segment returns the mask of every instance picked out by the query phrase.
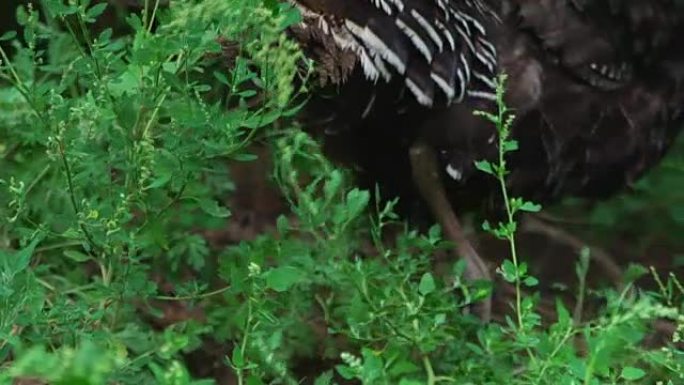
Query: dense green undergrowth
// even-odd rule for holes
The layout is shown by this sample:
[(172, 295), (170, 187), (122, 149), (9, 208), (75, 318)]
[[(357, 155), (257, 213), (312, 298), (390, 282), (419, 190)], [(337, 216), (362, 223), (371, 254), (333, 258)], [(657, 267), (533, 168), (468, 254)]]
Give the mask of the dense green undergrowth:
[[(24, 33), (2, 35), (17, 48), (12, 59), (3, 50), (0, 74), (0, 382), (9, 384), (29, 377), (53, 384), (194, 384), (231, 383), (200, 375), (187, 357), (198, 355), (215, 361), (205, 365), (228, 368), (239, 384), (331, 384), (351, 380), (367, 384), (563, 384), (684, 383), (684, 353), (677, 348), (684, 325), (681, 284), (672, 278), (654, 293), (635, 290), (593, 292), (578, 284), (577, 296), (603, 299), (606, 305), (594, 319), (580, 321), (558, 300), (556, 321), (542, 326), (537, 295), (522, 294), (523, 287), (533, 292), (537, 282), (515, 251), (515, 212), (538, 208), (511, 196), (508, 223), (487, 226), (493, 234), (512, 243), (513, 257), (498, 269), (503, 278), (519, 288), (508, 320), (483, 326), (463, 311), (488, 290), (462, 282), (463, 264), (455, 263), (443, 277), (432, 273), (431, 255), (445, 246), (436, 227), (426, 235), (404, 228), (393, 247), (382, 241), (387, 227), (401, 225), (391, 203), (375, 203), (368, 192), (353, 187), (347, 174), (329, 164), (311, 138), (288, 123), (298, 107), (292, 102), (303, 90), (293, 86), (308, 73), (301, 54), (280, 32), (299, 18), (294, 10), (270, 0), (175, 0), (169, 9), (158, 8), (159, 2), (147, 1), (142, 12), (125, 16), (129, 32), (111, 31), (94, 22), (106, 12), (105, 5), (84, 0), (44, 0), (16, 13)], [(253, 161), (249, 146), (258, 139), (274, 152), (273, 178), (290, 204), (291, 214), (277, 220), (277, 232), (225, 246), (210, 245), (203, 233), (224, 228), (232, 212), (224, 203), (235, 189), (228, 163)], [(480, 163), (479, 168), (499, 179), (506, 178), (505, 153), (516, 148), (507, 136), (508, 112), (502, 104), (499, 115), (486, 116), (500, 129), (502, 154), (499, 163)], [(648, 349), (642, 344), (658, 319), (677, 330), (664, 347)], [(198, 316), (165, 323), (165, 307), (175, 303)], [(217, 38), (241, 42), (238, 58), (230, 66)], [(577, 266), (578, 282), (584, 282), (589, 260), (585, 252)], [(221, 346), (222, 353), (210, 355), (208, 345)], [(301, 362), (318, 363), (304, 373)]]

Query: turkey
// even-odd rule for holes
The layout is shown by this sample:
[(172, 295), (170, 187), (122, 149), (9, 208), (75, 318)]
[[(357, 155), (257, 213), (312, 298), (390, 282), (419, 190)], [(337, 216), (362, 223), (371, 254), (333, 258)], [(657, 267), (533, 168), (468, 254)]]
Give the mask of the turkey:
[[(290, 0), (302, 13), (302, 21), (289, 32), (317, 64), (320, 86), (302, 117), (303, 125), (322, 138), (326, 152), (333, 158), (355, 165), (366, 188), (378, 183), (384, 196), (400, 196), (407, 212), (424, 203), (444, 231), (444, 236), (455, 243), (457, 253), (466, 260), (467, 279), (490, 279), (486, 265), (465, 237), (454, 208), (459, 211), (500, 207), (499, 191), (490, 177), (476, 170), (475, 161), (495, 158), (498, 153), (495, 127), (472, 114), (474, 110), (493, 110), (496, 74), (503, 71), (509, 75), (506, 99), (518, 116), (512, 132), (520, 147), (509, 159), (508, 187), (512, 194), (547, 204), (569, 195), (601, 199), (630, 184), (661, 159), (684, 123), (684, 49), (676, 39), (683, 34), (681, 12), (671, 0), (488, 0)], [(490, 311), (486, 303), (479, 316), (487, 318)]]

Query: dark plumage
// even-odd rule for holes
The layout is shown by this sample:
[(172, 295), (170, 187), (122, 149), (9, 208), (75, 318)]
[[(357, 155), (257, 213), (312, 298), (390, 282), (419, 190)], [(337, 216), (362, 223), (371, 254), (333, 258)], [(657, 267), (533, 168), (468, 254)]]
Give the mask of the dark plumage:
[[(641, 1), (557, 0), (489, 2), (492, 12), (463, 6), (467, 2), (454, 0), (445, 3), (462, 5), (463, 9), (477, 16), (487, 31), (486, 37), (497, 47), (497, 66), (494, 71), (478, 68), (491, 81), (498, 70), (509, 73), (508, 101), (517, 111), (516, 135), (522, 148), (512, 159), (513, 174), (508, 182), (514, 191), (544, 202), (553, 201), (567, 194), (602, 197), (633, 181), (661, 158), (679, 129), (684, 98), (681, 91), (682, 51), (674, 37), (679, 35), (678, 12), (669, 1)], [(411, 97), (411, 89), (401, 83), (401, 73), (391, 83), (367, 81), (361, 69), (353, 66), (355, 54), (339, 62), (316, 50), (316, 43), (306, 47), (325, 63), (345, 63), (346, 80), (343, 87), (330, 87), (320, 91), (323, 96), (311, 103), (307, 117), (308, 126), (326, 131), (325, 142), (331, 154), (352, 162), (364, 170), (369, 181), (378, 181), (392, 194), (412, 194), (407, 149), (416, 138), (423, 137), (439, 151), (440, 161), (453, 196), (475, 196), (465, 200), (471, 204), (479, 203), (490, 189), (473, 166), (475, 160), (493, 156), (496, 150), (491, 141), (494, 131), (487, 123), (471, 116), (474, 108), (492, 108), (486, 97), (466, 97), (460, 104), (455, 97), (447, 108), (435, 101), (431, 109), (422, 106)], [(408, 61), (424, 67), (425, 58), (400, 32), (387, 29), (384, 34), (404, 43), (401, 51), (415, 55)], [(374, 17), (387, 18), (381, 9), (374, 9), (374, 0), (358, 0), (345, 2), (350, 9), (359, 5), (372, 26)], [(423, 85), (425, 95), (439, 95), (439, 87), (429, 82), (421, 68), (405, 73), (420, 79), (414, 83)], [(453, 74), (463, 67), (454, 66), (443, 54), (433, 56), (432, 69), (451, 65)], [(476, 79), (466, 86), (490, 94), (492, 89)], [(407, 8), (411, 2), (438, 9), (437, 1), (405, 1)], [(336, 75), (333, 82), (340, 82), (342, 76)], [(473, 56), (465, 60), (472, 67)], [(457, 181), (448, 174), (460, 176)]]
[[(528, 54), (540, 67), (542, 89), (534, 103), (522, 112), (516, 126), (516, 136), (520, 139), (521, 149), (513, 158), (514, 173), (508, 183), (520, 193), (537, 200), (552, 201), (569, 194), (591, 197), (604, 197), (631, 183), (661, 158), (682, 126), (684, 52), (678, 40), (681, 34), (680, 14), (669, 1), (576, 1), (564, 4), (565, 8), (558, 8), (560, 1), (536, 1), (534, 6), (517, 0), (521, 39), (532, 38), (534, 43), (526, 43)], [(502, 46), (502, 55), (508, 54)], [(561, 15), (556, 18), (546, 15)]]
[[(378, 182), (388, 195), (404, 195), (404, 202), (416, 201), (408, 155), (409, 147), (421, 136), (434, 136), (434, 141), (445, 143), (442, 134), (457, 135), (451, 139), (462, 145), (467, 145), (475, 131), (463, 128), (465, 118), (476, 124), (480, 122), (471, 116), (472, 109), (489, 107), (494, 96), (494, 80), (497, 70), (496, 50), (486, 34), (499, 17), (481, 1), (426, 0), (361, 0), (344, 2), (331, 0), (308, 0), (295, 2), (303, 14), (303, 23), (292, 29), (292, 35), (319, 65), (319, 76), (325, 86), (317, 91), (303, 118), (306, 128), (325, 133), (324, 142), (329, 153), (334, 157), (348, 161), (362, 169), (362, 176), (370, 183)], [(465, 115), (456, 127), (449, 123), (445, 128), (440, 120), (458, 111)], [(432, 27), (425, 29), (417, 20), (429, 22)]]
[[(633, 182), (661, 159), (684, 123), (684, 55), (682, 13), (672, 0), (291, 0), (303, 11), (304, 21), (290, 32), (317, 63), (322, 86), (301, 118), (306, 127), (322, 136), (329, 155), (357, 166), (362, 181), (371, 186), (377, 182), (385, 195), (403, 197), (404, 209), (411, 210), (415, 202), (425, 202), (450, 239), (465, 242), (456, 219), (443, 212), (450, 211), (446, 196), (458, 210), (496, 206), (499, 194), (491, 178), (474, 169), (474, 161), (497, 156), (495, 130), (490, 124), (472, 115), (473, 109), (492, 109), (493, 79), (500, 70), (509, 74), (507, 101), (518, 113), (513, 133), (521, 148), (511, 155), (508, 185), (513, 194), (546, 203), (568, 195), (602, 198)], [(487, 272), (477, 271), (478, 257), (469, 246), (457, 249), (468, 260), (471, 277), (487, 278)], [(415, 161), (426, 148), (435, 155), (433, 160)], [(421, 176), (419, 172), (439, 173), (433, 180)]]

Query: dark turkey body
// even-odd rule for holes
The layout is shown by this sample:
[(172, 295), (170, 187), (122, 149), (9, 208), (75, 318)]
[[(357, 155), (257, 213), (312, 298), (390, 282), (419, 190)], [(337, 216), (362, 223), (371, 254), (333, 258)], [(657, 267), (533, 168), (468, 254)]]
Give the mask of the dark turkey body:
[[(510, 154), (508, 184), (512, 194), (543, 203), (550, 203), (569, 195), (593, 198), (607, 197), (635, 181), (663, 157), (684, 124), (684, 48), (679, 41), (684, 29), (675, 24), (659, 25), (658, 15), (627, 5), (621, 11), (628, 16), (614, 15), (607, 9), (585, 9), (596, 13), (591, 21), (573, 9), (569, 16), (559, 15), (557, 25), (547, 25), (554, 18), (538, 16), (547, 12), (564, 12), (557, 7), (570, 7), (571, 2), (546, 0), (537, 2), (514, 1), (503, 15), (503, 24), (489, 24), (499, 55), (499, 69), (509, 75), (507, 100), (510, 107), (515, 108), (517, 117), (513, 133), (520, 150)], [(353, 165), (358, 169), (361, 183), (370, 188), (377, 184), (385, 197), (400, 196), (406, 211), (420, 201), (412, 180), (408, 152), (410, 145), (418, 138), (423, 138), (437, 150), (450, 198), (459, 210), (496, 207), (500, 194), (494, 179), (474, 169), (474, 161), (497, 158), (495, 127), (472, 114), (475, 109), (493, 110), (492, 102), (472, 99), (446, 107), (423, 107), (405, 95), (407, 91), (400, 81), (388, 84), (368, 82), (358, 68), (341, 87), (330, 86), (309, 104), (304, 125), (323, 135), (326, 152), (334, 158)], [(666, 14), (667, 9), (655, 9)]]
[(684, 95), (680, 89), (681, 79), (670, 78), (666, 72), (646, 74), (630, 85), (613, 91), (603, 91), (592, 89), (585, 85), (576, 83), (554, 70), (546, 70), (545, 74), (547, 86), (537, 106), (520, 116), (515, 126), (515, 135), (520, 144), (520, 151), (512, 155), (512, 172), (508, 181), (516, 193), (536, 200), (553, 201), (566, 195), (574, 195), (592, 198), (604, 198), (631, 184), (645, 172), (660, 161), (684, 125)]

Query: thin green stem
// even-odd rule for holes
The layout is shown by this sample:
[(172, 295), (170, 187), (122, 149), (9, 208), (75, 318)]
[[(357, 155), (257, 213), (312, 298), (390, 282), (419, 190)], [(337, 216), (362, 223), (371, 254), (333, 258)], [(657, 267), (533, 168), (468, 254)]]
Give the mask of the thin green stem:
[(147, 32), (151, 34), (152, 27), (154, 23), (154, 19), (156, 18), (156, 13), (159, 7), (160, 0), (155, 0), (155, 2), (154, 6), (152, 10), (152, 13), (150, 17), (147, 21), (148, 25), (147, 26)]
[(225, 292), (229, 290), (232, 286), (226, 286), (219, 289), (204, 293), (187, 295), (185, 296), (155, 296), (154, 298), (159, 300), (170, 301), (180, 301), (195, 300), (202, 299), (214, 296)]
[(511, 259), (515, 268), (516, 316), (518, 326), (521, 331), (524, 327), (522, 312), (522, 304), (521, 281), (519, 271), (519, 264), (515, 233), (515, 225), (516, 225), (514, 213), (506, 184), (506, 179), (507, 169), (505, 156), (508, 151), (507, 146), (509, 142), (510, 130), (509, 110), (506, 106), (504, 99), (504, 84), (506, 79), (505, 75), (501, 75), (498, 81), (496, 100), (497, 106), (497, 114), (494, 122), (498, 132), (498, 162), (497, 166), (494, 170), (496, 175), (504, 202), (506, 212), (507, 228), (505, 235), (508, 242)]
[[(522, 330), (524, 326), (522, 315), (522, 302), (521, 283), (520, 276), (518, 272), (519, 263), (518, 259), (515, 233), (512, 231), (507, 234), (507, 239), (512, 261), (516, 271), (515, 281), (516, 303), (516, 312), (518, 327)], [(499, 135), (499, 166), (501, 171), (499, 173), (499, 182), (504, 201), (507, 217), (508, 225), (511, 226), (515, 223), (514, 213), (511, 207), (505, 180), (505, 161), (504, 157), (505, 153), (504, 148), (505, 143), (508, 138), (502, 135)], [(500, 108), (499, 117), (503, 119), (502, 115), (503, 113)]]
[(436, 378), (433, 367), (429, 358), (425, 353), (422, 357), (422, 361), (426, 372), (428, 377), (427, 380), (427, 385), (435, 385), (437, 381)]
[(588, 272), (589, 267), (590, 257), (588, 249), (583, 249), (582, 253), (580, 257), (578, 276), (578, 296), (574, 311), (573, 312), (573, 321), (574, 325), (579, 325), (582, 321), (582, 314), (584, 306), (585, 299), (586, 285), (586, 279)]
[(58, 143), (58, 148), (63, 167), (66, 175), (70, 201), (76, 217), (79, 227), (83, 233), (93, 252), (98, 252), (100, 248), (86, 227), (81, 221), (80, 216), (80, 209), (76, 199), (75, 185), (73, 181), (73, 175), (67, 158), (63, 141), (59, 138)]
[[(516, 238), (517, 226), (515, 215), (519, 209), (514, 199), (510, 199), (506, 181), (506, 177), (508, 172), (506, 162), (506, 153), (516, 150), (515, 142), (510, 139), (511, 133), (511, 127), (514, 117), (507, 107), (504, 99), (506, 76), (502, 75), (497, 79), (496, 100), (497, 113), (476, 112), (477, 115), (483, 116), (495, 125), (498, 136), (498, 158), (495, 164), (487, 162), (485, 171), (497, 178), (504, 203), (506, 214), (506, 223), (500, 225), (494, 233), (508, 242), (511, 262), (515, 271), (513, 279), (515, 288), (515, 308), (517, 328), (520, 334), (526, 334), (526, 329), (522, 293), (522, 281), (523, 275), (521, 271), (517, 250)], [(536, 361), (535, 356), (529, 346), (526, 351), (532, 361)]]
[[(252, 305), (253, 299), (250, 297), (247, 304), (248, 308), (247, 313), (247, 318), (245, 322), (244, 335), (240, 347), (241, 357), (244, 362), (244, 359), (250, 335), (250, 330), (252, 326), (253, 312), (253, 307)], [(244, 377), (243, 368), (236, 368), (238, 379), (238, 385), (244, 385)]]

